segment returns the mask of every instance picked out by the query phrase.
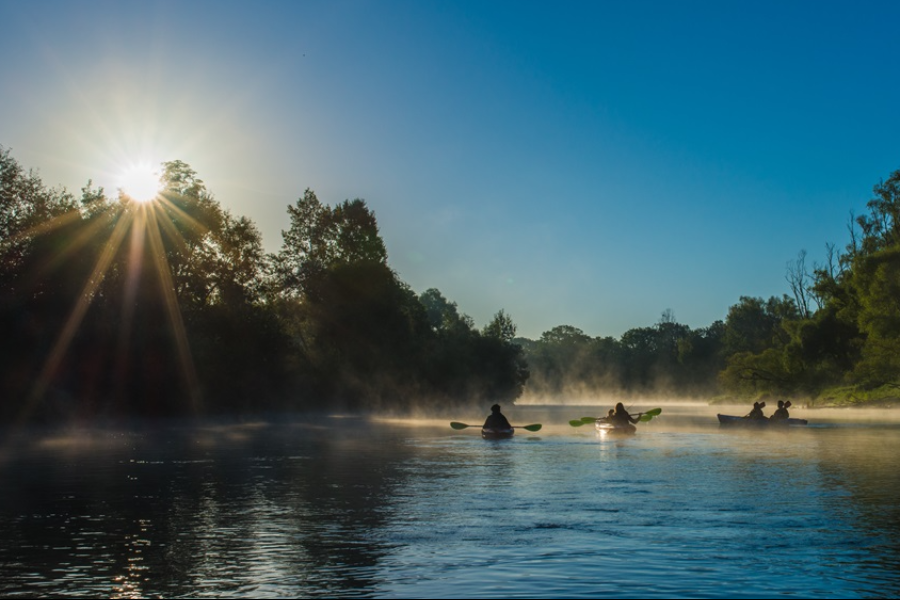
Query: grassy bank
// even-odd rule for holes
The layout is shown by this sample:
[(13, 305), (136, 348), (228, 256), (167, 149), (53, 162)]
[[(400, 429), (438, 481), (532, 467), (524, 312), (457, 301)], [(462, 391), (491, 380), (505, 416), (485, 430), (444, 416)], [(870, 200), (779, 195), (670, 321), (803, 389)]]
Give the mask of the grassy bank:
[(871, 389), (865, 389), (855, 386), (850, 386), (831, 388), (825, 390), (811, 402), (811, 406), (816, 407), (900, 407), (900, 386), (895, 385), (886, 385)]

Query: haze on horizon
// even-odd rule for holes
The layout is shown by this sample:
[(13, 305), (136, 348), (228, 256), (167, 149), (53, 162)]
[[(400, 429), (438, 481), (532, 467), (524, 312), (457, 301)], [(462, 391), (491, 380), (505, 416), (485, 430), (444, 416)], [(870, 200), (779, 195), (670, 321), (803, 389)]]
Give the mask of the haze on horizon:
[(0, 47), (9, 58), (0, 86), (0, 141), (24, 166), (39, 169), (44, 182), (77, 191), (91, 179), (111, 192), (120, 173), (132, 163), (183, 160), (194, 168), (223, 206), (258, 223), (268, 250), (277, 251), (288, 222), (285, 209), (310, 187), (327, 204), (362, 197), (377, 215), (392, 267), (417, 293), (435, 287), (482, 325), (500, 308), (512, 316), (520, 335), (535, 339), (555, 325), (570, 324), (593, 336), (617, 336), (631, 328), (651, 325), (668, 308), (679, 322), (701, 328), (722, 317), (740, 297), (789, 294), (784, 267), (805, 249), (810, 263), (823, 260), (825, 244), (845, 245), (850, 214), (862, 212), (875, 184), (900, 166), (900, 83), (894, 75), (900, 44), (894, 30), (900, 7), (892, 2), (764, 3), (731, 7), (712, 2), (546, 3), (530, 2), (277, 2), (251, 6), (237, 2), (57, 3), (16, 3), (0, 1)]

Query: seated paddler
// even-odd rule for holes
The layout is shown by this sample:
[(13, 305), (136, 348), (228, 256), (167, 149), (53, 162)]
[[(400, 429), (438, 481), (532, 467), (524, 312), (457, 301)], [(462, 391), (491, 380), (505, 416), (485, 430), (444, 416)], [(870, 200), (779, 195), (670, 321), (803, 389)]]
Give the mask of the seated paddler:
[(501, 412), (500, 404), (494, 404), (491, 408), (491, 413), (487, 418), (482, 429), (504, 430), (513, 428), (505, 416)]

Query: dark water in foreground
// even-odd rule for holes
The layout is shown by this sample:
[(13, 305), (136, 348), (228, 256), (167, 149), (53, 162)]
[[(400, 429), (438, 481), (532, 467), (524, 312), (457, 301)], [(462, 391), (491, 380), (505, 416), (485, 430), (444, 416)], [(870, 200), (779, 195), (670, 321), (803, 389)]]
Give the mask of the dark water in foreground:
[[(900, 593), (900, 427), (840, 413), (793, 412), (812, 421), (807, 429), (788, 432), (738, 432), (718, 429), (714, 407), (663, 407), (665, 413), (628, 439), (601, 437), (588, 427), (572, 428), (566, 422), (602, 409), (520, 407), (506, 411), (515, 424), (545, 423), (539, 434), (521, 431), (513, 440), (483, 441), (475, 428), (456, 432), (444, 421), (372, 421), (342, 419), (234, 425), (171, 423), (125, 430), (101, 429), (5, 436), (0, 456), (0, 596), (151, 597), (607, 597), (822, 598), (897, 597)], [(458, 419), (478, 424), (484, 415), (460, 415)]]

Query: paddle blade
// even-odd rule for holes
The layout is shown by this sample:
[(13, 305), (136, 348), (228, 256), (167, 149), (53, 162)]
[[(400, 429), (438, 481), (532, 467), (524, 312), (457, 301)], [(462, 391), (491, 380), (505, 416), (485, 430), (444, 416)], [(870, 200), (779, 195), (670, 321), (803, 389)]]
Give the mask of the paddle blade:
[(593, 423), (599, 419), (595, 417), (583, 417), (582, 419), (581, 417), (581, 422), (585, 424), (589, 423)]
[(451, 422), (450, 425), (453, 428), (459, 430), (464, 429), (468, 427), (470, 427), (470, 425), (464, 423), (458, 422)]
[(579, 427), (585, 425), (586, 423), (580, 420), (570, 420), (569, 423), (572, 427)]
[(646, 412), (638, 419), (642, 422), (646, 422), (650, 421), (653, 417), (658, 416), (661, 412), (662, 408), (657, 408)]
[(532, 425), (527, 425), (521, 428), (534, 432), (538, 431), (542, 428), (542, 424), (530, 424)]

